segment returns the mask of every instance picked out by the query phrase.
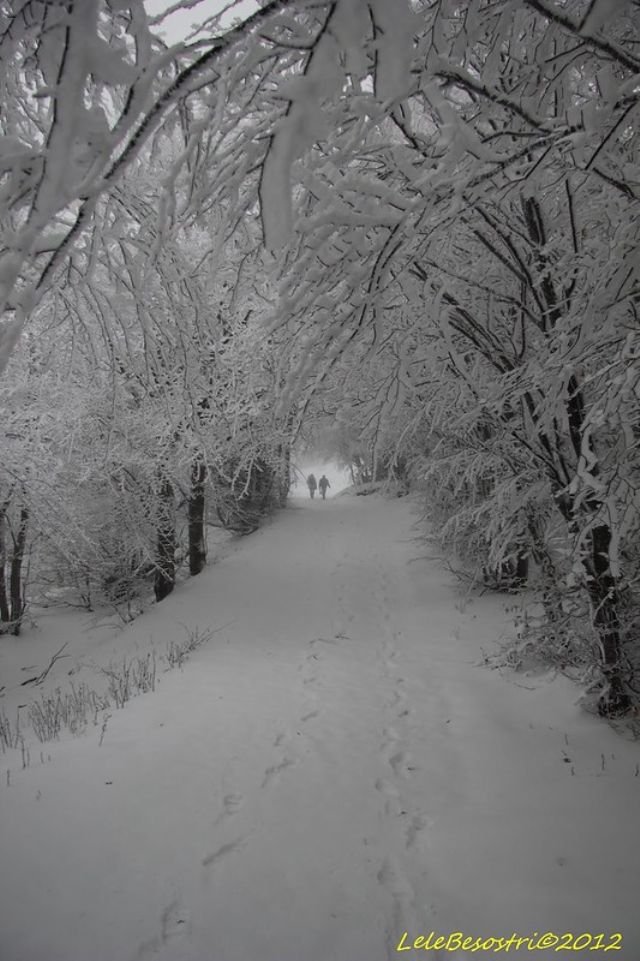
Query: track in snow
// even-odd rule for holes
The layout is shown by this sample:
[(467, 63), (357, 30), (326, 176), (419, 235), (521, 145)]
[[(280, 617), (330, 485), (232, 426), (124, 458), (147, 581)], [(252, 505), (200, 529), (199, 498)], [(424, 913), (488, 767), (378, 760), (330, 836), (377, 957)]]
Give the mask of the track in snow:
[[(540, 711), (539, 700), (477, 665), (481, 646), (495, 640), (500, 605), (480, 605), (481, 617), (460, 608), (454, 589), (436, 563), (415, 559), (426, 549), (415, 539), (409, 502), (340, 498), (294, 506), (131, 629), (156, 636), (173, 619), (202, 626), (233, 623), (178, 672), (165, 675), (156, 694), (139, 698), (112, 718), (101, 749), (88, 737), (60, 745), (51, 766), (27, 771), (0, 799), (6, 830), (0, 843), (0, 859), (15, 866), (0, 879), (0, 945), (9, 961), (137, 961), (385, 961), (396, 956), (400, 936), (460, 930), (485, 936), (526, 929), (585, 929), (603, 909), (602, 927), (627, 926), (627, 943), (633, 944), (633, 862), (626, 839), (638, 796), (623, 744), (615, 750), (621, 781), (595, 780), (600, 764), (598, 735), (556, 726), (556, 698)], [(613, 850), (620, 884), (614, 888), (587, 868)], [(578, 775), (573, 779), (561, 755), (569, 740)], [(600, 812), (604, 804), (613, 816), (603, 836)], [(585, 806), (576, 831), (576, 807)]]

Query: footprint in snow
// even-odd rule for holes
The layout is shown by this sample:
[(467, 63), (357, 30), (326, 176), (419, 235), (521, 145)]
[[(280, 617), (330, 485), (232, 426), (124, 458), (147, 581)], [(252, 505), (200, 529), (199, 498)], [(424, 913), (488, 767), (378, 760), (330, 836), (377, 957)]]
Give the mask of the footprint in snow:
[(179, 900), (175, 899), (162, 911), (160, 922), (160, 934), (141, 943), (135, 954), (135, 961), (144, 961), (158, 955), (163, 945), (173, 938), (186, 934), (190, 928), (190, 921), (189, 914), (181, 905)]
[(388, 747), (397, 743), (399, 739), (399, 735), (397, 731), (391, 726), (383, 729), (382, 734), (384, 739), (381, 750), (384, 750)]
[(408, 758), (404, 751), (398, 751), (388, 758), (389, 763), (392, 768), (395, 775), (400, 776), (404, 775), (407, 770), (409, 772), (415, 769), (407, 763)]
[(226, 814), (234, 814), (241, 808), (244, 803), (244, 797), (240, 794), (229, 794), (224, 797), (223, 802), (224, 809)]
[(161, 941), (159, 937), (155, 937), (142, 942), (139, 946), (134, 957), (136, 961), (145, 961), (157, 955), (161, 947)]
[(376, 876), (378, 883), (391, 894), (392, 904), (391, 914), (385, 926), (386, 930), (387, 955), (389, 959), (396, 958), (398, 931), (407, 930), (417, 930), (420, 925), (419, 914), (416, 910), (416, 899), (415, 892), (409, 880), (402, 871), (399, 865), (394, 864), (389, 858), (385, 858)]
[(182, 907), (177, 899), (169, 905), (163, 910), (161, 918), (161, 937), (162, 943), (165, 943), (171, 938), (184, 933), (188, 930), (189, 915)]
[(375, 782), (374, 786), (377, 791), (395, 798), (399, 797), (398, 790), (385, 778), (378, 778)]
[(203, 867), (209, 867), (237, 849), (243, 843), (243, 838), (239, 838), (235, 840), (224, 844), (214, 852), (213, 852), (202, 859), (201, 863)]
[(390, 782), (383, 778), (378, 778), (374, 784), (375, 789), (383, 795), (384, 799), (384, 812), (386, 816), (391, 816), (394, 811), (397, 815), (401, 805), (399, 792)]
[(376, 876), (378, 883), (384, 887), (388, 888), (397, 899), (410, 903), (414, 902), (415, 893), (408, 878), (406, 877), (399, 866), (395, 864), (386, 856)]
[(244, 797), (240, 794), (227, 794), (223, 799), (223, 810), (218, 816), (213, 823), (215, 827), (223, 820), (235, 814), (244, 804)]
[(406, 829), (405, 834), (405, 838), (406, 848), (409, 849), (414, 846), (430, 823), (427, 818), (420, 814), (412, 817), (409, 824)]
[(264, 777), (260, 788), (265, 788), (283, 771), (294, 764), (294, 761), (288, 758), (284, 758), (284, 760), (279, 764), (271, 766), (265, 770)]

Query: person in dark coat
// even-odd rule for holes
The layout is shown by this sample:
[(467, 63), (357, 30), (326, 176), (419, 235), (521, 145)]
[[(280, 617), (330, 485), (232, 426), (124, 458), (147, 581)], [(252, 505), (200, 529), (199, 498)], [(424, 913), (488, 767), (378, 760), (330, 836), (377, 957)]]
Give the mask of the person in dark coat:
[(312, 472), (307, 479), (307, 485), (309, 489), (311, 499), (313, 499), (317, 488), (317, 484), (316, 479)]
[(327, 477), (323, 473), (323, 475), (320, 479), (319, 483), (319, 487), (322, 498), (324, 501), (326, 498), (326, 492), (330, 485)]

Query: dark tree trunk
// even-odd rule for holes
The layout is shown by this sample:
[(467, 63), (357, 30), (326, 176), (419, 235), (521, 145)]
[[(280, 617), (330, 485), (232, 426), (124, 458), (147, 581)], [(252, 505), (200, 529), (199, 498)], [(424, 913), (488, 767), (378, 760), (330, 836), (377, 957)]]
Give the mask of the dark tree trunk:
[(158, 494), (159, 498), (159, 509), (157, 533), (157, 555), (154, 585), (155, 598), (158, 602), (167, 597), (172, 591), (175, 585), (175, 556), (176, 542), (175, 519), (175, 503), (173, 486), (167, 476), (162, 476)]
[[(590, 531), (586, 548), (581, 559), (586, 575), (586, 585), (593, 614), (593, 624), (598, 636), (601, 654), (601, 669), (607, 685), (600, 699), (599, 709), (601, 716), (612, 717), (621, 716), (629, 710), (632, 702), (625, 691), (622, 675), (619, 604), (616, 580), (611, 567), (611, 549), (612, 534), (609, 525), (598, 523)], [(583, 427), (585, 418), (585, 404), (581, 389), (575, 377), (571, 377), (568, 384), (568, 398), (567, 407), (570, 437), (577, 457), (581, 456)], [(601, 508), (601, 503), (589, 498), (585, 503), (585, 508), (591, 516), (596, 516)], [(598, 475), (598, 465), (595, 459), (591, 469), (594, 477)], [(589, 443), (591, 455), (593, 450)]]
[[(611, 548), (612, 534), (609, 525), (597, 522), (589, 533), (581, 558), (581, 562), (586, 574), (586, 585), (593, 616), (593, 625), (598, 637), (601, 655), (600, 666), (607, 685), (599, 701), (599, 711), (602, 716), (611, 717), (621, 716), (629, 710), (631, 702), (623, 684), (619, 614), (619, 600), (616, 581), (611, 565)], [(577, 457), (581, 457), (582, 433), (585, 417), (585, 405), (582, 392), (576, 378), (572, 377), (569, 382), (567, 408), (570, 438)], [(588, 497), (581, 509), (593, 518), (601, 511), (601, 502)], [(561, 497), (559, 504), (570, 524), (575, 524), (577, 519), (571, 506)], [(594, 477), (598, 476), (598, 465), (595, 457), (591, 470)], [(589, 444), (590, 454), (594, 454), (593, 447)]]
[[(586, 586), (592, 611), (594, 628), (598, 636), (601, 655), (600, 666), (607, 685), (599, 701), (599, 709), (602, 716), (613, 717), (626, 713), (630, 706), (630, 700), (625, 690), (622, 674), (619, 614), (619, 601), (616, 582), (611, 565), (611, 529), (605, 524), (597, 523), (590, 531), (580, 560), (586, 574)], [(536, 198), (527, 198), (524, 202), (524, 212), (528, 233), (536, 252), (538, 272), (541, 278), (540, 288), (546, 307), (545, 328), (550, 329), (556, 326), (562, 316), (561, 299), (558, 294), (550, 273), (545, 248), (547, 239), (542, 207)], [(576, 459), (581, 460), (586, 406), (582, 386), (573, 374), (567, 382), (566, 410), (569, 430), (569, 437)], [(576, 513), (561, 491), (558, 500), (559, 507), (571, 526), (577, 521)], [(593, 499), (587, 499), (582, 509), (594, 519), (600, 512), (601, 504)], [(560, 468), (564, 468), (563, 452), (555, 445)], [(598, 460), (594, 456), (591, 470), (594, 477), (598, 475)], [(552, 477), (552, 482), (557, 492), (557, 482)], [(588, 446), (592, 455), (594, 451), (590, 442)]]
[(291, 446), (287, 443), (279, 447), (278, 451), (280, 467), (280, 473), (278, 495), (278, 503), (281, 508), (285, 508), (289, 492), (291, 477), (290, 473), (291, 469)]
[[(624, 715), (631, 706), (631, 701), (625, 690), (622, 673), (622, 651), (619, 616), (619, 599), (616, 580), (611, 567), (611, 550), (612, 532), (606, 524), (599, 523), (592, 528), (582, 550), (580, 560), (585, 572), (586, 587), (592, 612), (593, 626), (598, 638), (600, 650), (600, 667), (607, 685), (600, 699), (599, 711), (602, 716), (615, 717)], [(576, 518), (569, 500), (558, 496), (559, 509), (571, 527), (576, 525)], [(587, 501), (582, 508), (592, 516), (596, 515), (600, 507), (599, 502)]]
[[(577, 507), (565, 490), (574, 473), (569, 460), (572, 454), (559, 435), (558, 420), (554, 419), (555, 434), (540, 424), (535, 399), (525, 392), (526, 406), (535, 426), (547, 465), (547, 473), (559, 508), (567, 523), (575, 528), (579, 519), (581, 530), (591, 521), (595, 524), (589, 531), (580, 559), (586, 575), (586, 587), (600, 647), (600, 667), (607, 685), (599, 704), (600, 713), (606, 716), (619, 716), (631, 706), (624, 683), (616, 581), (611, 566), (611, 529), (600, 521), (602, 504), (592, 497)], [(532, 249), (532, 261), (538, 281), (537, 297), (541, 297), (543, 308), (538, 325), (544, 334), (554, 329), (570, 305), (566, 289), (561, 294), (556, 288), (546, 249), (547, 237), (542, 206), (537, 198), (527, 197), (522, 199), (526, 230)], [(586, 408), (582, 385), (574, 374), (568, 379), (564, 403), (568, 424), (568, 439), (576, 465), (583, 455), (584, 431)], [(477, 350), (478, 344), (472, 329), (467, 330), (464, 325), (456, 328)], [(589, 441), (589, 451), (592, 456), (591, 474), (598, 477), (598, 466), (593, 447)], [(512, 250), (510, 259), (517, 272), (521, 271), (520, 259)], [(554, 606), (552, 584), (546, 596)], [(562, 618), (561, 605), (555, 605), (557, 617)], [(528, 278), (527, 287), (534, 291), (536, 285)], [(461, 318), (465, 321), (465, 313), (460, 311)], [(491, 360), (492, 353), (484, 353)]]
[(6, 565), (7, 561), (5, 531), (5, 514), (4, 509), (0, 509), (0, 623), (7, 624), (11, 619), (8, 599), (6, 577)]
[(523, 587), (526, 585), (529, 575), (529, 558), (528, 554), (520, 553), (517, 560), (516, 571), (516, 579), (519, 585)]
[(206, 563), (205, 530), (205, 482), (207, 473), (206, 466), (198, 455), (192, 462), (191, 475), (191, 487), (188, 508), (189, 569), (191, 576), (195, 576), (202, 572)]
[(287, 415), (286, 422), (286, 431), (285, 438), (278, 449), (280, 477), (278, 487), (278, 505), (283, 509), (286, 505), (292, 481), (291, 470), (291, 448), (293, 439), (295, 436), (295, 417), (294, 410), (290, 409)]
[(527, 553), (523, 551), (519, 551), (516, 557), (509, 566), (510, 587), (514, 590), (519, 590), (524, 588), (527, 584), (529, 572), (529, 557)]
[(503, 591), (513, 591), (522, 590), (527, 584), (529, 568), (529, 558), (527, 552), (519, 551), (515, 556), (503, 561), (496, 567), (484, 567), (484, 581), (486, 586), (494, 590)]
[(10, 619), (12, 624), (11, 632), (14, 636), (19, 636), (25, 607), (24, 602), (22, 580), (22, 568), (24, 557), (29, 518), (29, 509), (23, 506), (20, 511), (20, 519), (17, 535), (14, 539), (14, 545), (10, 565)]
[(631, 706), (629, 697), (624, 688), (622, 677), (620, 628), (618, 612), (618, 598), (616, 582), (611, 569), (610, 559), (611, 531), (606, 525), (599, 525), (592, 530), (590, 537), (590, 555), (585, 555), (583, 562), (587, 575), (587, 586), (593, 612), (593, 622), (600, 641), (603, 674), (608, 685), (600, 698), (599, 708), (601, 715), (608, 717), (614, 717), (624, 715)]

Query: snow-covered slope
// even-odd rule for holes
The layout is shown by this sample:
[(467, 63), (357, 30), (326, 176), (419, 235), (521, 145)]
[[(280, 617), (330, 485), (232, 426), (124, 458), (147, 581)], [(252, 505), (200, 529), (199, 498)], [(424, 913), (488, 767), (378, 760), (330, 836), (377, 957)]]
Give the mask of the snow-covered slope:
[(159, 688), (111, 714), (101, 747), (98, 728), (45, 748), (52, 759), (20, 770), (19, 755), (5, 754), (0, 769), (0, 950), (2, 961), (364, 961), (424, 956), (421, 950), (397, 951), (422, 935), (462, 932), (468, 937), (574, 933), (622, 932), (624, 959), (638, 957), (640, 934), (637, 905), (640, 748), (578, 711), (575, 692), (566, 681), (509, 676), (478, 666), (507, 622), (499, 601), (488, 597), (462, 606), (448, 577), (415, 538), (409, 502), (369, 497), (298, 503), (120, 635), (117, 644), (143, 649), (150, 637), (161, 647), (183, 625), (220, 628), (181, 670), (161, 674)]

